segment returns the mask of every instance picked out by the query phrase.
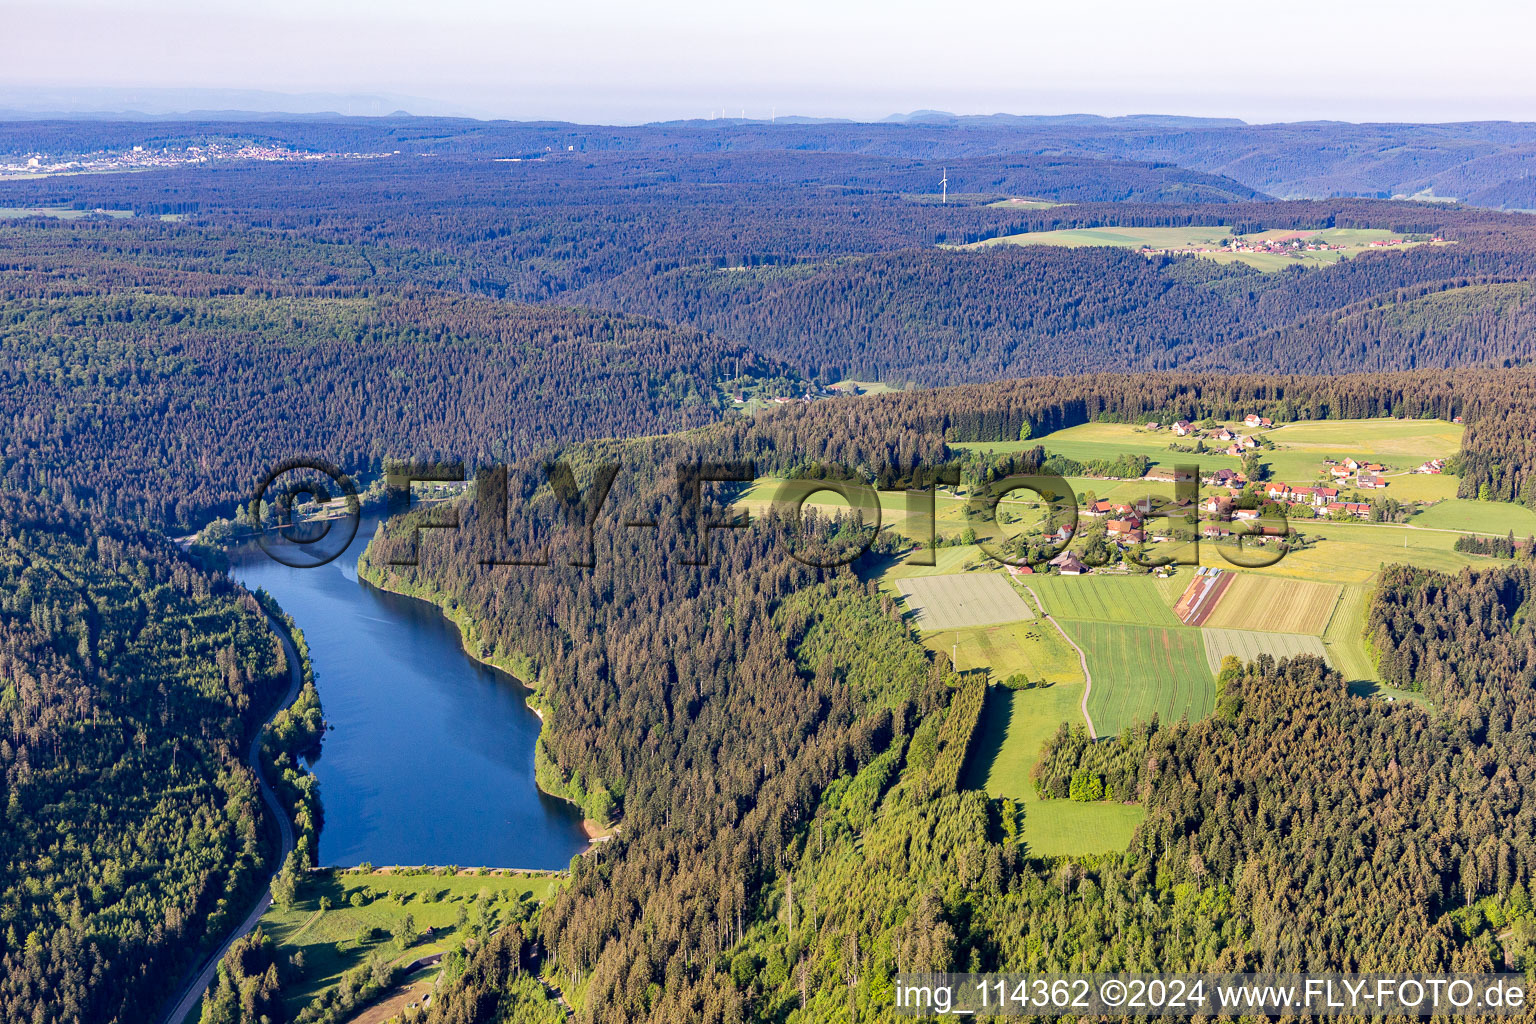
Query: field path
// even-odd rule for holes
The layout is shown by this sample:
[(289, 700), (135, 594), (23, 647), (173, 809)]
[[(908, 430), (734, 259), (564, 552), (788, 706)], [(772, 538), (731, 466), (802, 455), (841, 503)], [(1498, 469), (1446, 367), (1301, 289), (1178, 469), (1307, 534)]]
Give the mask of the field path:
[[(302, 664), (286, 628), (268, 614), (268, 621), (280, 639), (289, 668), (289, 689), (276, 703), (270, 715), (255, 732), (248, 755), (248, 763), (258, 779), (261, 795), (268, 811), (278, 822), (281, 837), (280, 846), (274, 865), (279, 870), (295, 847), (294, 833), (286, 812), (262, 773), (260, 761), (261, 740), (272, 719), (296, 700), (302, 685)], [(254, 929), (271, 902), (270, 890), (264, 888), (261, 897), (245, 920), (231, 933), (195, 976), (189, 980), (171, 1008), (161, 1019), (164, 1024), (181, 1024), (192, 1012), (215, 977), (220, 961), (233, 943)]]
[(1360, 521), (1351, 522), (1342, 521), (1340, 522), (1329, 522), (1325, 525), (1332, 526), (1361, 527), (1365, 528), (1409, 530), (1422, 532), (1445, 533), (1489, 537), (1506, 537), (1509, 531), (1499, 532), (1486, 532), (1468, 529), (1445, 527), (1428, 527), (1405, 523), (1376, 523)]
[(1085, 680), (1085, 690), (1080, 706), (1090, 739), (1097, 739), (1095, 728), (1088, 710), (1088, 701), (1092, 688), (1092, 678), (1089, 670), (1085, 653), (1050, 614), (1044, 608), (1040, 598), (1032, 587), (1025, 585), (1024, 589), (1028, 590), (1040, 611), (1040, 615), (1051, 624), (1074, 651), (1078, 654)]

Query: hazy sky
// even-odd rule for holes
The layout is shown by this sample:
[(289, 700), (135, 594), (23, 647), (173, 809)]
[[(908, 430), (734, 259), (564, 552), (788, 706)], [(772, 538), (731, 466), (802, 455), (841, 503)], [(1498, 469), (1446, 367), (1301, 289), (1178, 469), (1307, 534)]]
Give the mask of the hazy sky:
[(0, 70), (0, 107), (9, 88), (116, 87), (228, 88), (425, 97), (468, 115), (620, 122), (727, 114), (767, 117), (771, 112), (871, 118), (925, 107), (968, 113), (1182, 113), (1262, 119), (1411, 120), (1536, 119), (1536, 74), (1529, 50), (1536, 35), (1536, 6), (1531, 3), (1309, 0), (1282, 3), (1095, 0), (1073, 3), (788, 0), (645, 3), (594, 0), (494, 3), (484, 0), (269, 0), (245, 5), (206, 0), (0, 0), (6, 43)]

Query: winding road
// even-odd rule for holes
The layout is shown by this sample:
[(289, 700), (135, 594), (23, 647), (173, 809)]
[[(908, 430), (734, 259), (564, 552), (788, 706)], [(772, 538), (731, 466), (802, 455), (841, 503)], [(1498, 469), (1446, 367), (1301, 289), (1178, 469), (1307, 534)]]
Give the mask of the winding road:
[(1041, 616), (1051, 624), (1078, 655), (1085, 680), (1085, 690), (1081, 703), (1081, 711), (1086, 723), (1088, 735), (1093, 740), (1097, 739), (1096, 731), (1088, 710), (1088, 702), (1092, 687), (1092, 678), (1089, 670), (1085, 653), (1050, 614), (1046, 612), (1038, 595), (1032, 587), (1025, 585), (1040, 611)]
[[(290, 706), (298, 697), (303, 681), (302, 664), (286, 627), (268, 614), (269, 623), (280, 639), (289, 668), (289, 688), (253, 737), (247, 760), (258, 780), (260, 792), (268, 812), (278, 823), (281, 835), (280, 850), (274, 863), (278, 871), (296, 846), (293, 827), (262, 771), (260, 760), (261, 739), (267, 727), (280, 711)], [(254, 929), (271, 902), (270, 888), (264, 888), (261, 897), (249, 914), (208, 959), (198, 973), (188, 981), (170, 1008), (161, 1018), (162, 1024), (180, 1024), (192, 1012), (216, 976), (218, 965), (233, 943)]]

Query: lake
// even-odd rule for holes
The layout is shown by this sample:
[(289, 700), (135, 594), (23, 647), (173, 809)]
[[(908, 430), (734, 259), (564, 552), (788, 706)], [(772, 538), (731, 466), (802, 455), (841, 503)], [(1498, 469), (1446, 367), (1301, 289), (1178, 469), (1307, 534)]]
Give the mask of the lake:
[(325, 817), (318, 851), (321, 866), (420, 864), (561, 869), (587, 844), (576, 807), (539, 792), (534, 781), (534, 747), (541, 722), (524, 702), (527, 693), (513, 677), (472, 660), (461, 648), (457, 628), (431, 604), (378, 590), (357, 578), (356, 563), (378, 521), (366, 517), (342, 556), (317, 568), (292, 568), (273, 560), (255, 547), (231, 553), (231, 574), (248, 588), (265, 588), (293, 618), (307, 638), (326, 720), (332, 727), (313, 766), (320, 784)]

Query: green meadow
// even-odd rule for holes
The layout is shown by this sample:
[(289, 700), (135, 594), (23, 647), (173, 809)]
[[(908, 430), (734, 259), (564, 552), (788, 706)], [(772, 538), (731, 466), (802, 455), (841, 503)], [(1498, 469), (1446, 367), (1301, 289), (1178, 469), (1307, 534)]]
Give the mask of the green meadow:
[(1536, 533), (1536, 513), (1524, 506), (1501, 502), (1489, 502), (1466, 499), (1450, 499), (1439, 503), (1414, 517), (1412, 524), (1423, 528), (1500, 535), (1513, 531), (1519, 540)]
[(1021, 672), (1031, 680), (1043, 679), (1081, 686), (1083, 679), (1080, 662), (1076, 654), (1049, 623), (1035, 619), (1007, 624), (932, 631), (922, 633), (923, 643), (941, 657), (954, 660), (961, 672), (987, 668), (995, 679), (1003, 679)]
[(471, 930), (493, 928), (509, 906), (523, 900), (546, 901), (562, 876), (539, 872), (410, 874), (394, 871), (320, 870), (307, 875), (292, 907), (269, 906), (259, 926), (279, 947), (284, 960), (299, 956), (298, 979), (284, 985), (284, 1000), (291, 1016), (323, 991), (339, 983), (343, 974), (379, 955), (391, 963), (406, 963), (450, 949)]
[(1146, 813), (1142, 805), (1041, 799), (1036, 793), (1030, 773), (1044, 745), (1054, 736), (1062, 723), (1082, 723), (1079, 707), (1083, 690), (1081, 682), (1019, 691), (991, 686), (968, 772), (968, 784), (998, 798), (1009, 797), (1022, 802), (1025, 813), (1023, 834), (1029, 854), (1038, 857), (1075, 856), (1124, 850)]

